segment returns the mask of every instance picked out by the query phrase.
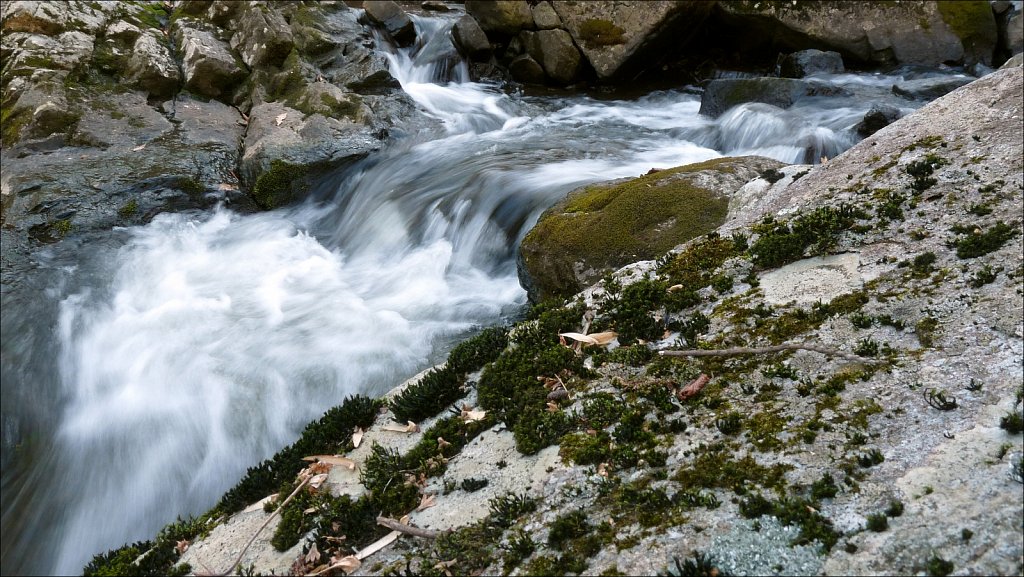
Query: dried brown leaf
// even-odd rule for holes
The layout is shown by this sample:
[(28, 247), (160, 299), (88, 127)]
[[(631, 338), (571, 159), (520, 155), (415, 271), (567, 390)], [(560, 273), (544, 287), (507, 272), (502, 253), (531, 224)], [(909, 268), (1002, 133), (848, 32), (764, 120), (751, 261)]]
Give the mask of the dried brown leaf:
[(356, 462), (348, 458), (335, 455), (314, 455), (302, 458), (305, 461), (314, 461), (333, 466), (343, 466), (353, 471), (357, 466)]
[(421, 501), (415, 511), (422, 511), (428, 508), (435, 506), (436, 496), (432, 494), (425, 494), (421, 496)]
[(275, 122), (277, 126), (280, 126), (283, 122), (287, 116), (287, 112), (280, 114), (275, 118)]
[(352, 436), (352, 442), (355, 448), (358, 448), (362, 440), (364, 433), (363, 429), (358, 426)]
[(676, 397), (681, 401), (685, 400), (696, 395), (706, 386), (710, 379), (709, 375), (702, 373), (699, 377), (677, 392)]
[(309, 564), (315, 564), (319, 562), (321, 555), (319, 551), (315, 542), (314, 542), (305, 556), (305, 562)]

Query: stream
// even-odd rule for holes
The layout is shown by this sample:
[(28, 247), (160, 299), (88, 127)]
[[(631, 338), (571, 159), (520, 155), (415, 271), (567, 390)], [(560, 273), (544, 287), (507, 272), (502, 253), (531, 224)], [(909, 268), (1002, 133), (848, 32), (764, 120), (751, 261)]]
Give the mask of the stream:
[[(167, 522), (204, 512), (253, 465), (295, 440), (304, 425), (351, 394), (378, 395), (443, 358), (452, 345), (481, 328), (515, 318), (527, 302), (516, 275), (515, 254), (519, 242), (544, 210), (579, 185), (725, 156), (759, 154), (794, 164), (835, 156), (859, 140), (852, 129), (874, 102), (885, 101), (910, 110), (911, 102), (895, 100), (889, 89), (901, 77), (848, 73), (824, 79), (847, 88), (852, 96), (803, 100), (787, 111), (760, 104), (740, 105), (715, 120), (699, 116), (700, 91), (682, 86), (626, 100), (567, 93), (541, 95), (503, 92), (498, 85), (469, 82), (466, 64), (445, 68), (419, 62), (420, 46), (396, 51), (383, 44), (394, 75), (422, 113), (388, 148), (328, 178), (303, 204), (247, 216), (225, 209), (160, 214), (144, 226), (114, 229), (104, 238), (83, 243), (70, 240), (41, 250), (36, 261), (49, 271), (47, 285), (29, 295), (4, 293), (4, 415), (30, 413), (37, 428), (28, 438), (4, 427), (2, 551), (4, 574), (77, 574), (94, 554), (151, 537)], [(451, 17), (415, 18), (421, 40), (448, 34)]]

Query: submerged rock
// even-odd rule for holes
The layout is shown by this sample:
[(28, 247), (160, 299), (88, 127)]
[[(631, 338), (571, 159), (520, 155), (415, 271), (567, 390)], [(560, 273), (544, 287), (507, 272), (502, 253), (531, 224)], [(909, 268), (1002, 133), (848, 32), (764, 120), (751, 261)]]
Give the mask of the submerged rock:
[(965, 76), (941, 76), (937, 77), (922, 78), (900, 82), (895, 84), (892, 89), (893, 93), (910, 99), (925, 100), (933, 100), (973, 81), (973, 78)]
[(802, 78), (809, 75), (822, 73), (831, 74), (842, 73), (844, 69), (842, 58), (838, 52), (810, 49), (788, 54), (781, 61), (780, 76), (787, 78)]

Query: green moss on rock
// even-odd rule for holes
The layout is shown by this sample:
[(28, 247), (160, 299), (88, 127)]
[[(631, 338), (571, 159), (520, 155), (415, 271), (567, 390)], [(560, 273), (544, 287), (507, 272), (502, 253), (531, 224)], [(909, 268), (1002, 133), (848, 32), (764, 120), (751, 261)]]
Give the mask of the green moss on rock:
[(254, 199), (261, 208), (268, 210), (279, 207), (291, 201), (299, 189), (305, 186), (302, 180), (308, 171), (305, 166), (288, 163), (280, 160), (274, 160), (271, 164), (270, 169), (260, 175), (257, 179), (252, 192)]
[(634, 261), (654, 258), (690, 239), (710, 232), (723, 223), (727, 212), (728, 199), (714, 191), (697, 186), (686, 176), (704, 170), (732, 171), (731, 159), (717, 159), (658, 172), (617, 184), (591, 186), (577, 192), (547, 212), (522, 242), (523, 265), (536, 283), (541, 297), (570, 295), (582, 288), (575, 271), (579, 260), (585, 268), (610, 270)]

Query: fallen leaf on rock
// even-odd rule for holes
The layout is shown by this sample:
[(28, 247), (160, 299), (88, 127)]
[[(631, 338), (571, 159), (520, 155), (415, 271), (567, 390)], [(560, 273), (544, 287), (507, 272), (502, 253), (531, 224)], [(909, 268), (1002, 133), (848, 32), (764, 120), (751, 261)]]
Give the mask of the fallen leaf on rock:
[(483, 420), (486, 416), (486, 412), (483, 410), (469, 410), (463, 409), (461, 415), (463, 419), (467, 422), (479, 421)]
[(432, 494), (425, 494), (421, 496), (421, 501), (419, 505), (416, 509), (416, 511), (422, 511), (428, 508), (435, 506), (436, 496)]
[(316, 543), (314, 542), (305, 556), (305, 562), (311, 564), (316, 564), (320, 559), (321, 555), (317, 548)]
[(439, 449), (442, 449), (446, 447), (451, 445), (451, 443), (446, 441), (443, 437), (438, 437), (437, 440), (437, 444)]
[(227, 183), (219, 183), (218, 186), (218, 190), (223, 191), (229, 191), (238, 190), (238, 186), (233, 184)]
[(699, 393), (709, 381), (710, 377), (703, 372), (700, 376), (685, 387), (679, 390), (676, 394), (677, 399), (681, 401), (685, 400)]
[(133, 148), (132, 150), (135, 151), (140, 151), (146, 148), (146, 144), (144, 143)]
[(440, 570), (445, 573), (448, 577), (452, 577), (453, 575), (449, 568), (456, 564), (457, 559), (453, 559), (449, 561), (441, 561), (436, 564), (433, 568)]
[(332, 566), (342, 570), (349, 574), (355, 572), (362, 564), (360, 559), (354, 555), (350, 555), (343, 558), (337, 563)]
[(556, 412), (560, 411), (558, 406), (555, 402), (549, 401), (547, 404), (547, 411), (550, 412)]
[(362, 428), (357, 427), (355, 431), (352, 436), (352, 441), (355, 448), (358, 448), (362, 440), (364, 432)]
[(287, 116), (287, 112), (286, 112), (279, 115), (275, 118), (276, 125), (280, 126)]
[(587, 336), (592, 338), (599, 345), (604, 345), (610, 343), (616, 339), (618, 335), (615, 331), (606, 331), (605, 332), (593, 333)]
[(559, 333), (558, 336), (561, 337), (565, 337), (581, 342), (588, 344), (598, 344), (596, 340), (591, 336), (573, 332), (568, 332), (566, 333)]
[(305, 461), (315, 461), (333, 466), (343, 466), (353, 471), (356, 467), (356, 462), (349, 458), (333, 455), (314, 455), (302, 458)]
[(402, 534), (397, 531), (391, 531), (390, 533), (359, 551), (354, 556), (359, 560), (363, 559), (379, 551), (393, 542)]
[(315, 489), (319, 489), (322, 484), (326, 481), (328, 477), (328, 473), (323, 473), (315, 475), (311, 478), (308, 484), (311, 488)]
[(188, 549), (190, 545), (190, 540), (180, 540), (176, 542), (175, 549), (179, 555), (185, 553)]
[(418, 425), (412, 421), (408, 421), (408, 424), (404, 427), (400, 425), (389, 424), (382, 427), (382, 430), (387, 431), (396, 432), (411, 433), (418, 432), (420, 429)]

